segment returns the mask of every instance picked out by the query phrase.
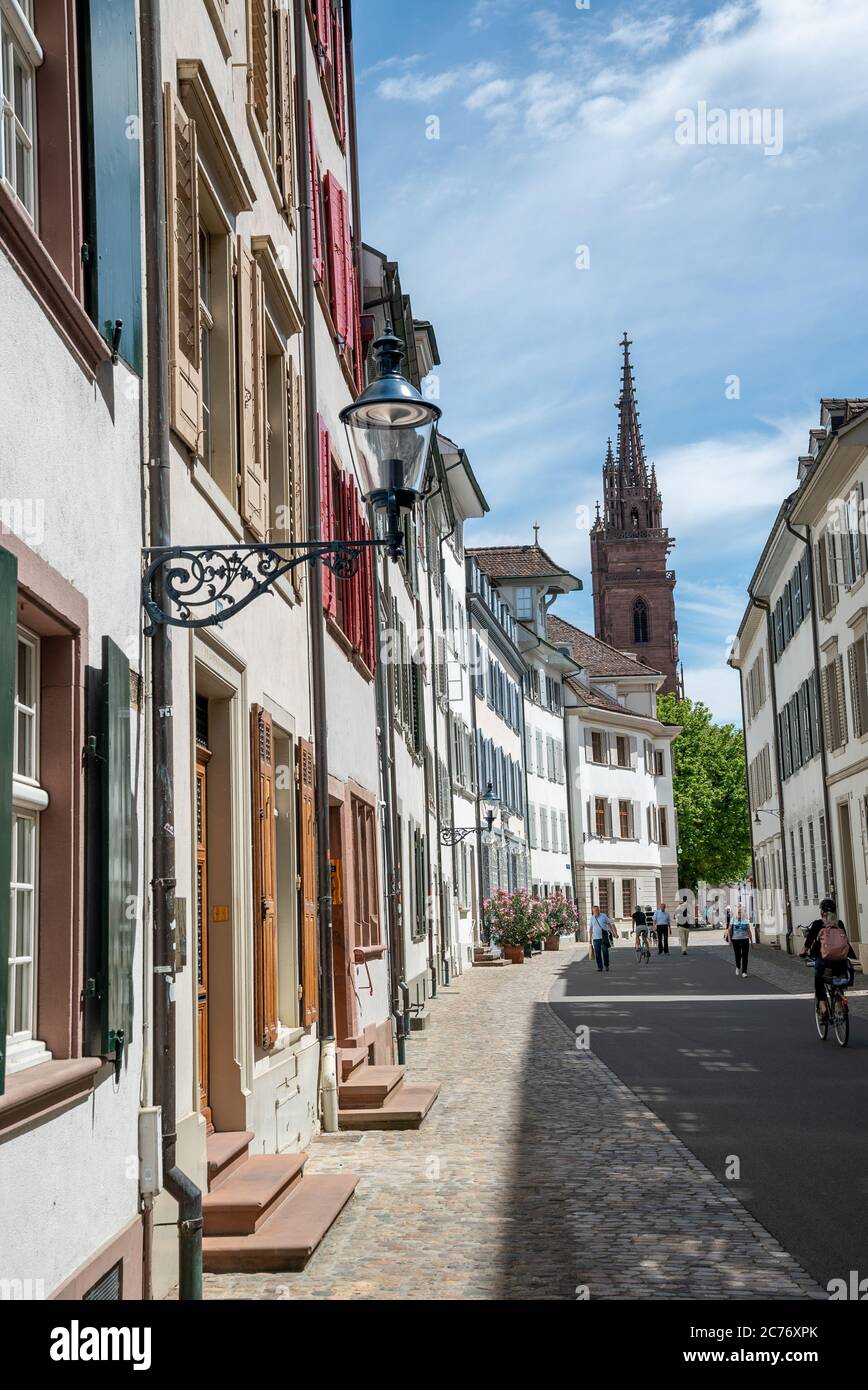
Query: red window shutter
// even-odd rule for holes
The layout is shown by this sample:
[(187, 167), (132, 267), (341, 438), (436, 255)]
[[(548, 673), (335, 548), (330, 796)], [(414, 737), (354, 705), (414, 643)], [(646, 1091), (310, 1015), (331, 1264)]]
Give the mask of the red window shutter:
[(325, 179), (326, 219), (326, 253), (328, 257), (331, 314), (339, 346), (343, 348), (347, 343), (349, 312), (347, 273), (344, 234), (346, 195), (335, 177), (329, 171)]
[(345, 148), (346, 136), (346, 108), (344, 57), (344, 46), (343, 25), (340, 17), (336, 12), (335, 17), (334, 50), (335, 96), (337, 111), (337, 118), (341, 147)]
[[(321, 537), (324, 542), (334, 539), (332, 519), (333, 515), (330, 434), (322, 418), (318, 416), (320, 473), (320, 515)], [(335, 615), (336, 609), (335, 576), (326, 564), (322, 564), (323, 584), (323, 607), (327, 614)]]
[(316, 0), (315, 16), (316, 20), (316, 29), (319, 47), (319, 60), (321, 66), (331, 58), (331, 0)]
[[(361, 564), (350, 585), (351, 595), (350, 606), (351, 638), (354, 648), (364, 654), (364, 626), (363, 597), (364, 570)], [(348, 505), (349, 521), (348, 540), (357, 541), (361, 539), (361, 523), (358, 492), (354, 479), (350, 477), (348, 489)]]
[(320, 223), (320, 183), (316, 150), (312, 104), (309, 100), (308, 108), (310, 197), (312, 205), (312, 223), (313, 265), (315, 277), (318, 281), (323, 277), (322, 229)]

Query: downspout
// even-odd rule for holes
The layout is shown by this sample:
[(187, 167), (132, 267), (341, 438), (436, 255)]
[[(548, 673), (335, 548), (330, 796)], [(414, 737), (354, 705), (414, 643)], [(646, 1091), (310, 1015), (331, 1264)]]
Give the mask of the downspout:
[[(778, 801), (780, 809), (781, 843), (781, 860), (784, 883), (787, 936), (792, 937), (793, 929), (784, 812), (783, 786), (781, 770), (781, 754), (777, 695), (775, 671), (776, 663), (771, 607), (769, 601), (759, 599), (749, 590), (749, 597), (752, 604), (767, 615), (767, 642), (770, 655), (770, 687), (772, 702), (776, 763), (776, 781)], [(753, 845), (753, 830), (751, 830), (751, 839)], [(750, 803), (748, 795), (748, 808)]]
[[(811, 580), (811, 616), (813, 649), (817, 684), (818, 704), (822, 701), (822, 691), (820, 681), (820, 660), (819, 627), (817, 605), (820, 590), (815, 581), (813, 557), (813, 545), (810, 526), (806, 526), (806, 535), (802, 536), (794, 527), (788, 516), (784, 519), (789, 532), (807, 548)], [(824, 806), (827, 834), (829, 869), (829, 889), (833, 899), (835, 895), (835, 871), (834, 840), (835, 830), (832, 822), (828, 780), (829, 775), (828, 762), (828, 753), (822, 725), (822, 710), (820, 708), (821, 726), (818, 730), (820, 746)]]
[[(332, 905), (329, 820), (329, 783), (325, 665), (325, 627), (322, 564), (315, 561), (308, 567), (308, 606), (311, 652), (312, 719), (315, 750), (315, 798), (317, 834), (318, 915), (320, 971), (319, 1017), (320, 1021), (322, 1126), (325, 1133), (338, 1132), (334, 1011)], [(322, 541), (320, 501), (318, 407), (315, 332), (317, 305), (313, 273), (313, 189), (311, 185), (311, 154), (309, 141), (306, 18), (303, 4), (293, 7), (298, 99), (298, 160), (306, 195), (300, 210), (302, 302), (304, 320), (303, 349), (305, 380), (305, 417), (308, 531), (311, 542)]]
[[(438, 537), (438, 560), (440, 584), (440, 621), (444, 635), (446, 630), (446, 593), (445, 560), (443, 548), (446, 540), (455, 533), (455, 522), (450, 531)], [(452, 875), (451, 879), (453, 894), (457, 891), (458, 877), (458, 844), (453, 840), (451, 848)], [(452, 741), (448, 734), (447, 724), (447, 770), (451, 795), (454, 768), (453, 764)], [(444, 967), (447, 973), (445, 983), (449, 984), (449, 966), (447, 962), (447, 953), (444, 948)], [(441, 885), (441, 920), (446, 920), (445, 909)], [(438, 841), (440, 836), (442, 820), (440, 814), (438, 797)], [(452, 943), (450, 930), (448, 955), (452, 956)], [(433, 598), (430, 608), (433, 614)], [(454, 814), (452, 820), (454, 826)], [(440, 852), (442, 857), (442, 846)]]
[[(186, 1301), (202, 1298), (202, 1192), (176, 1164), (176, 1125), (175, 932), (176, 853), (174, 835), (173, 696), (172, 644), (168, 625), (158, 624), (152, 638), (151, 659), (153, 984), (153, 1103), (161, 1109), (164, 1187), (178, 1205), (179, 1261), (179, 1299)], [(169, 358), (167, 220), (159, 0), (140, 0), (144, 159), (148, 417), (150, 546), (171, 545), (170, 456), (168, 364)], [(163, 570), (156, 577), (156, 603), (168, 607)]]
[[(475, 666), (476, 642), (474, 639), (474, 677), (471, 683), (471, 720), (474, 746), (477, 751), (477, 790), (475, 800), (478, 894), (479, 892), (479, 919), (477, 925), (477, 944), (483, 944), (485, 939), (485, 929), (483, 855), (481, 816), (482, 771), (481, 761), (479, 757), (480, 745), (478, 738), (476, 683), (477, 672)], [(475, 639), (475, 632), (473, 626), (470, 591), (466, 587), (465, 600), (468, 616), (470, 637)]]
[[(428, 845), (426, 872), (426, 903), (428, 954), (428, 968), (430, 973), (431, 997), (436, 999), (438, 980), (432, 902), (430, 835), (426, 837)], [(419, 708), (420, 740), (422, 752), (423, 796), (426, 830), (430, 831), (429, 816), (429, 805), (430, 783), (428, 764), (424, 751), (427, 746), (427, 727), (425, 701), (421, 699)], [(432, 669), (432, 704), (434, 708), (433, 726), (434, 732), (434, 757), (437, 758), (436, 707), (437, 698), (435, 673)], [(435, 798), (435, 815), (438, 838), (438, 870), (439, 868), (439, 788)], [(433, 664), (436, 668), (436, 650), (432, 645), (432, 656)]]
[[(751, 844), (751, 854), (753, 878), (755, 887), (759, 891), (755, 842), (754, 820), (750, 813), (750, 791), (748, 778), (746, 733), (747, 729), (746, 708), (745, 704), (743, 674), (739, 668), (740, 703), (741, 702), (743, 736), (745, 749), (745, 784), (749, 814), (749, 824)], [(783, 842), (783, 823), (781, 823), (781, 838)], [(783, 805), (779, 798), (779, 803), (781, 807), (781, 816), (783, 813)]]
[(575, 821), (573, 805), (573, 773), (571, 764), (569, 727), (566, 701), (564, 697), (564, 690), (565, 682), (562, 682), (563, 718), (565, 758), (565, 765), (567, 781), (567, 807), (568, 831), (570, 850), (570, 869), (573, 891), (573, 898), (578, 920), (578, 907), (579, 903), (577, 870), (576, 865), (576, 853), (577, 841), (575, 837)]
[[(382, 783), (385, 803), (384, 820), (384, 847), (386, 860), (389, 943), (389, 982), (391, 1005), (396, 1024), (398, 1062), (405, 1063), (406, 1038), (409, 1028), (409, 991), (407, 987), (403, 927), (398, 910), (400, 875), (397, 865), (400, 843), (397, 832), (397, 803), (394, 749), (394, 726), (391, 715), (390, 683), (382, 662), (378, 662), (376, 691), (378, 720), (381, 728), (380, 751)], [(359, 301), (363, 306), (361, 210), (353, 34), (352, 0), (342, 0), (344, 20), (345, 76), (347, 94), (349, 159), (351, 176), (352, 230), (353, 261), (358, 277)], [(375, 581), (375, 609), (383, 631), (391, 616), (380, 614), (379, 588)], [(304, 30), (303, 5), (296, 5), (296, 31)], [(383, 564), (384, 597), (389, 608), (388, 566)], [(399, 1005), (399, 992), (404, 1006)]]

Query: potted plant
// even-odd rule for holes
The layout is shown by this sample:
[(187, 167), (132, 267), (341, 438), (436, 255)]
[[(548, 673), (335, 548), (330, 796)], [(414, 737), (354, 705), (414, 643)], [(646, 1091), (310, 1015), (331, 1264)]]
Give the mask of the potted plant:
[(514, 963), (522, 963), (526, 956), (530, 955), (532, 943), (538, 938), (541, 922), (540, 904), (532, 902), (525, 890), (509, 893), (500, 888), (484, 905), (487, 923), (492, 937), (502, 949), (506, 958)]
[(545, 944), (545, 950), (559, 950), (561, 934), (572, 931), (578, 940), (578, 916), (574, 903), (561, 893), (557, 893), (546, 900), (546, 918), (547, 934)]

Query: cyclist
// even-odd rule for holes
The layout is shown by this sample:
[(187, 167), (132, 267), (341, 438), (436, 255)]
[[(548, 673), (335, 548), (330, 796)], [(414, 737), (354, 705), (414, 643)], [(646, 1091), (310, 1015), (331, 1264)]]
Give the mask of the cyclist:
[(635, 946), (637, 951), (642, 947), (647, 947), (650, 951), (650, 929), (647, 921), (646, 912), (642, 907), (638, 905), (632, 914), (635, 933)]
[[(800, 955), (811, 959), (813, 963), (815, 984), (815, 998), (823, 1015), (827, 1012), (827, 1000), (824, 979), (824, 969), (826, 965), (833, 966), (837, 965), (842, 975), (846, 972), (848, 976), (848, 984), (852, 985), (854, 972), (849, 960), (855, 959), (855, 953), (847, 935), (845, 926), (838, 916), (836, 903), (831, 899), (824, 899), (820, 905), (821, 917), (813, 922), (806, 932), (805, 943)], [(837, 929), (842, 930), (847, 938), (847, 958), (837, 961), (824, 959), (822, 953), (823, 943), (820, 936), (824, 929)]]

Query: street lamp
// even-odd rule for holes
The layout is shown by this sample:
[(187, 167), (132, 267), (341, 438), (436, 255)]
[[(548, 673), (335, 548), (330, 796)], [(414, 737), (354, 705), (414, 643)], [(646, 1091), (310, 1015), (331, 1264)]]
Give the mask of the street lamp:
[(773, 810), (762, 809), (757, 809), (754, 818), (754, 823), (758, 825), (761, 824), (760, 819), (761, 814), (773, 816), (780, 820), (781, 819), (780, 812)]
[(386, 516), (385, 534), (368, 539), (222, 545), (157, 547), (144, 551), (147, 563), (142, 582), (142, 600), (149, 619), (145, 634), (152, 637), (158, 625), (198, 628), (218, 626), (274, 586), (279, 579), (299, 565), (321, 561), (340, 581), (354, 578), (366, 549), (381, 548), (395, 561), (403, 554), (402, 512), (412, 509), (420, 498), (434, 426), (442, 413), (438, 406), (427, 401), (400, 372), (403, 345), (387, 323), (385, 332), (374, 344), (379, 376), (340, 415), (358, 465), (363, 499)]
[[(487, 828), (487, 834), (491, 835), (495, 817), (501, 806), (500, 798), (496, 794), (490, 781), (484, 793), (479, 798)], [(442, 829), (440, 837), (441, 843), (445, 845), (456, 845), (468, 836), (475, 833), (482, 828), (478, 825), (459, 829), (454, 827)]]
[(350, 448), (357, 460), (363, 498), (386, 516), (386, 530), (383, 542), (391, 558), (400, 558), (403, 547), (400, 519), (401, 512), (412, 508), (420, 497), (433, 429), (442, 412), (439, 407), (425, 400), (416, 388), (401, 374), (402, 344), (387, 323), (384, 333), (374, 344), (379, 374), (354, 402), (342, 410), (340, 417), (345, 427)]

